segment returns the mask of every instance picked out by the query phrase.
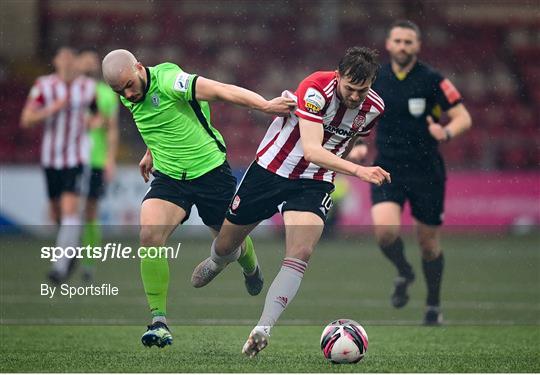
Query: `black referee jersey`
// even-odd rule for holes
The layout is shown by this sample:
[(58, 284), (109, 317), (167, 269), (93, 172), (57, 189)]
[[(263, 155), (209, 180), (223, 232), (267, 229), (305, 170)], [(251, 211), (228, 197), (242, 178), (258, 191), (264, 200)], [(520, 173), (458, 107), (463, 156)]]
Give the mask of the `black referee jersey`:
[(461, 102), (461, 95), (449, 80), (429, 66), (418, 61), (407, 75), (399, 79), (392, 70), (390, 63), (382, 66), (372, 88), (383, 98), (385, 105), (385, 112), (379, 120), (376, 133), (377, 159), (378, 164), (388, 165), (391, 173), (409, 169), (424, 169), (430, 165), (439, 165), (438, 161), (442, 161), (438, 149), (438, 143), (429, 132), (426, 117), (430, 114), (437, 123), (442, 111), (446, 111)]

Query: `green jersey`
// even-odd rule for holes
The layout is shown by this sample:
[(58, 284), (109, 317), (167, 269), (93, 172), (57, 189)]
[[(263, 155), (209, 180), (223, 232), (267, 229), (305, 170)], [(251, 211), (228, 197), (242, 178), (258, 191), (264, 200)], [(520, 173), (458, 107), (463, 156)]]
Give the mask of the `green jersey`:
[(192, 74), (188, 74), (176, 65), (171, 63), (165, 63), (152, 67), (146, 67), (147, 79), (148, 77), (143, 100), (134, 104), (121, 96), (121, 101), (131, 112), (137, 127), (144, 141), (152, 154), (154, 168), (175, 179), (194, 179), (223, 164), (226, 159), (223, 137), (211, 124), (209, 103), (202, 101), (197, 101), (195, 94), (195, 83), (198, 77)]
[[(92, 129), (89, 130), (90, 148), (90, 167), (98, 169), (104, 169), (107, 157), (107, 129), (105, 125), (101, 127)], [(98, 82), (96, 85), (96, 102), (98, 113), (107, 119), (116, 116), (118, 111), (118, 96), (108, 85), (103, 82)]]

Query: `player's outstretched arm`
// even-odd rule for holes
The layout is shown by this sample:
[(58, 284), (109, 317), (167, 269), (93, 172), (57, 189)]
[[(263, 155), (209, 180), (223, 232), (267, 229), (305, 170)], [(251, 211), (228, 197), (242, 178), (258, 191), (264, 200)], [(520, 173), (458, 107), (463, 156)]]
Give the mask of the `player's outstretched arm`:
[(214, 101), (219, 100), (246, 107), (261, 111), (270, 114), (281, 116), (288, 116), (296, 104), (293, 99), (280, 97), (275, 98), (269, 101), (260, 95), (254, 92), (238, 86), (226, 84), (201, 77), (198, 77), (196, 82), (195, 93), (197, 100), (210, 101)]
[(300, 130), (301, 140), (304, 151), (304, 158), (308, 161), (330, 170), (340, 173), (355, 176), (367, 182), (373, 183), (379, 186), (386, 181), (391, 182), (389, 173), (379, 167), (364, 167), (343, 159), (325, 149), (322, 145), (324, 132), (321, 124), (300, 118)]
[(28, 102), (23, 109), (21, 116), (20, 123), (22, 128), (30, 128), (44, 121), (49, 117), (52, 116), (62, 109), (67, 105), (67, 100), (63, 99), (64, 100), (58, 100), (49, 106), (42, 108), (38, 106), (32, 102)]

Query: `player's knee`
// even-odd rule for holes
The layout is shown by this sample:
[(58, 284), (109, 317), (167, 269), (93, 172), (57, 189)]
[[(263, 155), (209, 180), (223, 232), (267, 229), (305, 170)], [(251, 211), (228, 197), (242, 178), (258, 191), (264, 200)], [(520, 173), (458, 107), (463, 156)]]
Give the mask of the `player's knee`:
[(309, 246), (305, 245), (296, 245), (287, 249), (287, 257), (291, 257), (302, 260), (302, 261), (307, 262), (308, 262), (310, 258), (313, 251), (313, 248)]
[(424, 259), (429, 261), (435, 259), (440, 255), (441, 251), (436, 240), (434, 239), (428, 238), (430, 239), (420, 239), (419, 241), (419, 245), (421, 252), (423, 260)]
[(375, 230), (375, 234), (377, 242), (380, 247), (388, 247), (395, 243), (395, 242), (399, 237), (399, 232), (387, 226), (380, 226)]
[(230, 254), (241, 245), (237, 244), (232, 238), (225, 236), (223, 236), (219, 235), (216, 239), (214, 243), (214, 247), (215, 251), (217, 254), (222, 256)]
[(157, 226), (142, 226), (140, 232), (140, 242), (142, 246), (159, 246), (163, 245), (163, 235)]

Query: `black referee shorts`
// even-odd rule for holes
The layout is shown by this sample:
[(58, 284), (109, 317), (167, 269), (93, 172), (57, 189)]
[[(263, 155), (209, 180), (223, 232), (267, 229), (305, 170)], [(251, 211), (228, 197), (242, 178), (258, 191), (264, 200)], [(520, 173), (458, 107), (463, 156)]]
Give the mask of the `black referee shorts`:
[(202, 220), (205, 225), (218, 229), (220, 228), (223, 222), (227, 208), (235, 191), (236, 185), (236, 179), (232, 174), (229, 164), (225, 161), (222, 165), (197, 178), (190, 180), (176, 180), (158, 171), (153, 172), (154, 178), (151, 183), (151, 186), (142, 201), (153, 198), (165, 200), (175, 204), (186, 211), (186, 216), (183, 221), (185, 221), (189, 218), (192, 206), (195, 205)]
[(406, 176), (392, 174), (392, 183), (379, 186), (371, 185), (371, 197), (373, 205), (383, 202), (389, 201), (397, 203), (402, 207), (408, 199), (411, 208), (412, 216), (422, 223), (429, 225), (440, 226), (443, 222), (445, 187), (445, 178), (440, 176), (427, 174), (423, 176), (410, 174)]
[(247, 171), (227, 211), (226, 218), (231, 222), (238, 225), (245, 225), (252, 224), (271, 217), (280, 210), (282, 213), (286, 211), (298, 211), (311, 212), (317, 215), (325, 222), (328, 212), (333, 204), (330, 194), (334, 189), (334, 185), (328, 182), (308, 179), (288, 179), (271, 172), (253, 162)]

